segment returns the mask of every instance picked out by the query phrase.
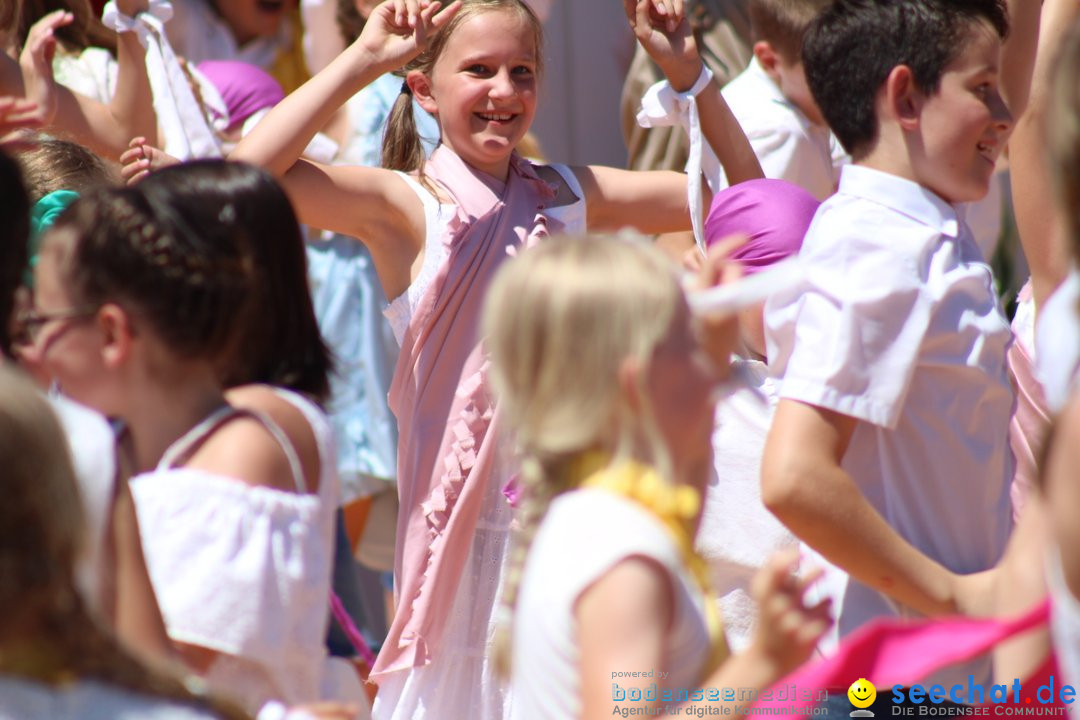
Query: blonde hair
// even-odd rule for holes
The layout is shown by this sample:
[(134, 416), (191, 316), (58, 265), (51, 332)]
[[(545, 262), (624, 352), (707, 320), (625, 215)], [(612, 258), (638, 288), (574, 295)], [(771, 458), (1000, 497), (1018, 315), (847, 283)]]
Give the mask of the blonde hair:
[[(403, 76), (413, 70), (418, 70), (429, 76), (456, 28), (475, 15), (498, 10), (514, 12), (527, 21), (533, 32), (538, 70), (542, 65), (543, 32), (541, 23), (528, 5), (522, 0), (464, 0), (462, 7), (446, 25), (433, 35), (424, 51), (399, 72)], [(404, 84), (388, 115), (382, 149), (382, 167), (405, 172), (422, 171), (425, 155), (413, 115), (411, 93)]]
[(811, 22), (830, 4), (831, 0), (750, 0), (749, 8), (753, 41), (766, 41), (790, 63), (796, 63), (800, 61), (803, 37)]
[(1053, 169), (1058, 205), (1064, 214), (1065, 226), (1068, 236), (1074, 262), (1080, 263), (1080, 83), (1075, 72), (1080, 65), (1080, 21), (1076, 21), (1068, 32), (1058, 57), (1053, 80), (1051, 110), (1048, 116), (1048, 162)]
[(614, 459), (627, 456), (644, 441), (662, 475), (670, 477), (671, 462), (648, 407), (635, 412), (619, 382), (620, 368), (630, 358), (644, 371), (655, 349), (669, 333), (683, 295), (669, 262), (661, 252), (639, 238), (588, 237), (551, 239), (503, 266), (494, 280), (485, 305), (484, 328), (492, 363), (491, 379), (503, 414), (522, 458), (522, 502), (503, 592), (496, 661), (502, 671), (509, 671), (512, 617), (527, 550), (552, 499), (571, 488), (570, 465), (592, 449), (610, 453)]
[[(64, 678), (93, 679), (140, 694), (204, 708), (223, 718), (243, 719), (247, 716), (230, 706), (205, 697), (189, 688), (178, 676), (146, 668), (125, 651), (111, 633), (102, 627), (87, 609), (74, 583), (75, 566), (86, 540), (86, 526), (75, 476), (63, 431), (43, 396), (29, 381), (7, 365), (0, 365), (0, 460), (3, 500), (0, 510), (0, 618), (26, 617), (13, 611), (30, 608), (37, 623), (35, 642), (57, 656), (61, 665), (55, 671)], [(0, 673), (19, 672), (0, 663)]]

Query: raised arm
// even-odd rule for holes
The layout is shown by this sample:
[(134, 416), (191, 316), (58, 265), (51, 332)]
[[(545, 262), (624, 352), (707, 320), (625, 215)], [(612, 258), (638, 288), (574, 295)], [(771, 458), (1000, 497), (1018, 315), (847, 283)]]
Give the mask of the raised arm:
[[(54, 81), (51, 64), (56, 45), (55, 30), (73, 20), (73, 14), (59, 11), (45, 16), (32, 26), (25, 41), (19, 64), (21, 72), (16, 77), (9, 66), (3, 70), (4, 80), (18, 86), (18, 92), (38, 104), (42, 124), (59, 128), (99, 154), (116, 160), (124, 150), (131, 137), (140, 135), (157, 138), (156, 118), (153, 108), (153, 99), (145, 65), (145, 51), (134, 32), (118, 33), (118, 65), (116, 90), (110, 103), (106, 105), (74, 92)], [(133, 17), (147, 8), (146, 0), (118, 0), (118, 10)]]
[(409, 284), (409, 269), (419, 250), (424, 231), (423, 208), (418, 198), (395, 173), (376, 168), (326, 166), (298, 159), (308, 142), (342, 104), (364, 86), (385, 73), (403, 66), (422, 51), (429, 34), (446, 24), (461, 6), (458, 0), (446, 6), (426, 0), (389, 0), (373, 10), (360, 37), (322, 71), (277, 105), (237, 147), (229, 157), (265, 167), (281, 178), (302, 223), (362, 239), (370, 248), (385, 291), (392, 298)]
[(855, 419), (829, 410), (788, 399), (781, 398), (764, 448), (762, 470), (762, 495), (765, 505), (797, 536), (831, 562), (861, 582), (928, 616), (952, 613), (983, 614), (991, 609), (989, 597), (985, 608), (979, 607), (968, 588), (979, 581), (979, 576), (958, 577), (904, 540), (870, 504), (848, 473), (840, 465), (855, 427)]
[[(661, 69), (674, 90), (681, 93), (694, 90), (703, 136), (717, 157), (731, 183), (763, 177), (761, 166), (744, 132), (725, 101), (715, 80), (711, 79), (701, 88), (694, 87), (705, 70), (680, 0), (624, 0), (624, 8), (638, 40)], [(589, 229), (604, 231), (628, 225), (647, 233), (674, 232), (691, 228), (687, 198), (687, 179), (685, 175), (668, 172), (633, 172), (594, 167), (577, 173), (586, 193)], [(711, 198), (708, 189), (703, 188), (703, 207), (707, 207)], [(700, 178), (690, 178), (689, 182), (697, 182)]]
[(1048, 0), (1042, 6), (1038, 46), (1026, 109), (1018, 120), (1009, 143), (1009, 152), (1013, 200), (1020, 239), (1029, 265), (1036, 308), (1042, 307), (1043, 302), (1064, 278), (1069, 265), (1060, 214), (1056, 205), (1046, 147), (1046, 119), (1052, 104), (1051, 84), (1055, 68), (1057, 55), (1068, 30), (1080, 15), (1080, 5), (1074, 0)]

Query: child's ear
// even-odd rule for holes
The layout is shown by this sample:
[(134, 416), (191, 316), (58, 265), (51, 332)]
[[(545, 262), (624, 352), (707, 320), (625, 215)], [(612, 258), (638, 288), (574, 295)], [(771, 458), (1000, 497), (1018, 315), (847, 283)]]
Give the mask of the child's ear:
[(639, 412), (643, 406), (643, 399), (641, 395), (641, 389), (640, 374), (642, 369), (636, 358), (628, 357), (620, 363), (617, 374), (620, 389), (632, 411)]
[(111, 303), (107, 303), (98, 310), (96, 321), (101, 331), (102, 338), (101, 357), (106, 367), (114, 368), (120, 365), (130, 357), (136, 332), (129, 315), (119, 306)]
[(918, 129), (922, 109), (925, 97), (916, 85), (912, 71), (907, 65), (897, 65), (888, 75), (885, 85), (886, 104), (889, 112), (904, 130), (912, 131)]
[(778, 80), (778, 71), (777, 67), (780, 63), (780, 57), (769, 41), (757, 41), (753, 46), (752, 51), (758, 62), (767, 74), (775, 80)]
[(432, 91), (430, 79), (426, 74), (418, 70), (412, 70), (407, 75), (405, 80), (418, 104), (426, 111), (433, 115), (437, 115), (437, 106)]

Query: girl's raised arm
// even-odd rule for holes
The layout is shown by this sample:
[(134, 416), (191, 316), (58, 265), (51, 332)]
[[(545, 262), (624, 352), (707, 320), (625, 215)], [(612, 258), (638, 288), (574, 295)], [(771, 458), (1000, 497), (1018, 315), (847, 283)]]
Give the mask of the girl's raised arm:
[[(101, 155), (116, 160), (125, 149), (130, 138), (139, 135), (156, 138), (157, 129), (152, 95), (144, 61), (145, 51), (134, 32), (118, 33), (118, 65), (116, 90), (110, 103), (106, 105), (74, 92), (55, 82), (52, 71), (52, 59), (56, 46), (55, 30), (73, 21), (74, 15), (59, 10), (44, 16), (29, 29), (19, 61), (19, 68), (5, 57), (3, 73), (4, 91), (22, 94), (37, 104), (41, 125), (59, 127), (78, 141)], [(125, 15), (133, 16), (148, 9), (146, 0), (119, 0), (118, 9)]]
[(388, 224), (398, 227), (402, 217), (412, 214), (403, 210), (403, 204), (414, 200), (410, 193), (401, 193), (402, 181), (386, 171), (371, 168), (326, 166), (298, 159), (313, 136), (350, 97), (379, 76), (399, 68), (418, 55), (425, 46), (429, 35), (450, 20), (460, 7), (458, 0), (446, 6), (429, 0), (388, 0), (373, 11), (360, 37), (322, 71), (282, 101), (238, 145), (229, 158), (262, 166), (283, 179), (284, 185), (297, 210), (301, 222), (378, 243)]
[[(624, 8), (638, 40), (661, 69), (676, 92), (693, 94), (698, 108), (703, 136), (713, 150), (732, 184), (764, 176), (760, 165), (745, 134), (721, 95), (719, 85), (706, 74), (680, 0), (624, 0)], [(691, 229), (687, 199), (687, 176), (678, 173), (664, 172), (634, 172), (595, 167), (579, 172), (587, 198), (588, 221), (591, 230), (607, 230), (628, 225), (648, 234)], [(707, 207), (711, 199), (705, 187), (702, 207)], [(699, 178), (690, 178), (689, 182), (700, 182)]]
[(1030, 270), (1032, 287), (1036, 308), (1040, 308), (1065, 277), (1069, 266), (1062, 215), (1056, 208), (1046, 134), (1047, 117), (1054, 105), (1052, 87), (1057, 58), (1068, 31), (1080, 17), (1080, 8), (1075, 0), (1049, 0), (1042, 5), (1037, 53), (1027, 106), (1017, 122), (1009, 143), (1009, 154), (1014, 208), (1020, 238)]

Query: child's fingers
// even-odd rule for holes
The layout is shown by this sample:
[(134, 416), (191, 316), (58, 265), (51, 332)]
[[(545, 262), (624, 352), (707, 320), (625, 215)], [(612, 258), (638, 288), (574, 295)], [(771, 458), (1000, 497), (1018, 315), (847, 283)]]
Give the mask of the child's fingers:
[(433, 6), (440, 9), (435, 10), (431, 20), (432, 29), (437, 29), (442, 27), (452, 19), (462, 7), (462, 0), (455, 0), (444, 7), (439, 3), (433, 3)]
[(647, 38), (651, 32), (652, 24), (650, 16), (652, 0), (638, 0), (635, 10), (634, 30), (639, 40)]
[(708, 255), (724, 259), (728, 258), (734, 251), (748, 242), (749, 238), (747, 235), (741, 233), (728, 236), (716, 242), (709, 246)]
[(797, 597), (802, 597), (808, 589), (818, 582), (824, 575), (824, 567), (816, 566), (807, 570), (803, 569), (803, 571), (796, 579), (796, 584), (794, 588), (794, 592)]
[(421, 9), (417, 0), (406, 0), (405, 5), (405, 11), (407, 24), (410, 29), (416, 29), (420, 15)]
[(129, 186), (136, 184), (149, 175), (150, 171), (144, 160), (132, 165), (126, 166), (121, 169), (121, 176), (125, 184)]
[(13, 114), (31, 111), (37, 108), (37, 104), (33, 101), (25, 98), (12, 96), (0, 97), (0, 113), (8, 113)]
[(401, 27), (406, 25), (407, 16), (407, 12), (405, 4), (405, 0), (392, 0), (393, 16), (393, 20), (395, 27)]
[(30, 33), (33, 33), (35, 29), (42, 30), (46, 29), (50, 30), (65, 26), (74, 21), (74, 14), (70, 12), (62, 10), (57, 10), (44, 16), (31, 27)]
[(791, 548), (787, 548), (773, 554), (758, 573), (754, 577), (751, 584), (751, 590), (758, 603), (763, 606), (777, 600), (788, 603), (782, 590), (786, 587), (794, 587), (797, 583), (794, 573), (798, 562), (798, 550)]
[(141, 147), (137, 146), (135, 147), (131, 147), (127, 150), (123, 152), (119, 158), (119, 161), (122, 167), (140, 160), (143, 158)]

